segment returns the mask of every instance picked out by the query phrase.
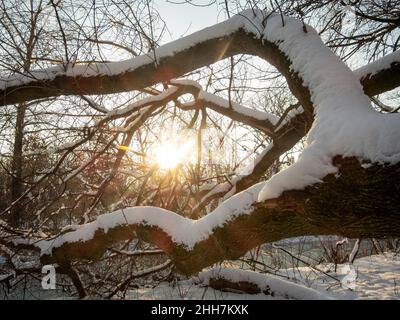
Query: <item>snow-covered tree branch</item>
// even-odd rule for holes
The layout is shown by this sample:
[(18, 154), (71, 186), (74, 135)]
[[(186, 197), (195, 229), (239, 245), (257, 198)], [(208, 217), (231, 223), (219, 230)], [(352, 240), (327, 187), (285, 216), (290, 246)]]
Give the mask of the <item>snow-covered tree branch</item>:
[[(373, 111), (354, 75), (335, 55), (325, 48), (315, 31), (307, 26), (305, 30), (301, 23), (291, 18), (285, 18), (283, 26), (280, 16), (258, 11), (246, 11), (221, 24), (160, 48), (156, 53), (158, 60), (154, 70), (154, 62), (145, 57), (136, 58), (132, 61), (108, 65), (99, 70), (78, 68), (61, 75), (55, 74), (49, 78), (49, 72), (40, 80), (47, 82), (57, 81), (58, 77), (75, 78), (92, 83), (98, 77), (120, 75), (136, 79), (131, 86), (147, 86), (158, 80), (167, 80), (201, 65), (180, 63), (180, 69), (158, 79), (151, 75), (170, 64), (172, 59), (179, 57), (180, 62), (204, 46), (220, 48), (225, 44), (230, 46), (217, 59), (227, 57), (227, 52), (238, 53), (233, 38), (238, 37), (249, 42), (249, 47), (275, 65), (286, 76), (294, 94), (299, 99), (306, 110), (312, 108), (315, 118), (311, 131), (308, 135), (308, 146), (295, 164), (271, 178), (268, 182), (254, 186), (225, 202), (212, 213), (196, 222), (156, 208), (127, 209), (99, 217), (95, 221), (54, 239), (40, 241), (34, 244), (42, 249), (45, 260), (56, 262), (61, 259), (92, 258), (101, 254), (109, 243), (129, 237), (133, 231), (165, 250), (183, 271), (190, 273), (217, 261), (237, 258), (256, 245), (290, 236), (321, 233), (325, 230), (350, 236), (360, 236), (373, 235), (375, 231), (381, 235), (397, 235), (397, 230), (391, 227), (392, 232), (386, 228), (369, 230), (367, 225), (357, 231), (344, 229), (343, 224), (358, 215), (368, 217), (372, 212), (359, 209), (355, 206), (348, 212), (341, 212), (345, 217), (331, 226), (305, 222), (323, 215), (322, 211), (307, 212), (306, 207), (315, 209), (317, 200), (309, 196), (316, 189), (324, 189), (337, 183), (344, 184), (344, 179), (349, 179), (337, 164), (332, 164), (333, 156), (356, 157), (360, 163), (368, 162), (373, 169), (363, 169), (362, 165), (351, 164), (364, 178), (371, 175), (370, 181), (374, 182), (373, 174), (383, 163), (394, 165), (387, 168), (389, 172), (396, 170), (400, 148), (398, 142), (398, 114), (386, 116)], [(33, 81), (24, 77), (11, 80), (3, 86), (13, 91), (33, 85)], [(385, 213), (391, 208), (377, 206), (380, 202), (374, 204), (374, 214), (382, 217), (381, 226), (386, 225), (386, 218), (393, 219), (394, 212)], [(219, 109), (222, 101), (205, 94), (199, 93), (199, 102)], [(247, 230), (249, 241), (239, 246), (239, 240), (235, 238), (234, 229)], [(210, 259), (198, 258), (191, 248), (201, 251), (206, 245), (210, 254)], [(147, 79), (138, 76), (139, 69), (142, 74), (146, 69)], [(338, 161), (347, 171), (347, 161)], [(286, 141), (287, 149), (297, 140)], [(208, 54), (210, 61), (216, 60), (214, 54)], [(250, 227), (259, 219), (258, 228)], [(295, 205), (293, 195), (299, 198)], [(392, 196), (395, 205), (398, 197)], [(69, 95), (76, 91), (64, 91)], [(234, 112), (239, 112), (237, 107), (233, 107)], [(79, 93), (101, 93), (88, 91)], [(280, 145), (281, 153), (286, 150)], [(340, 176), (332, 181), (334, 175)], [(229, 109), (228, 104), (222, 108)]]
[[(150, 48), (139, 55), (129, 45), (95, 39), (89, 43), (112, 45), (135, 57), (119, 61), (79, 61), (71, 54), (59, 17), (56, 22), (61, 34), (60, 47), (65, 55), (56, 66), (48, 68), (16, 68), (2, 73), (0, 81), (0, 104), (11, 120), (11, 108), (17, 109), (14, 147), (10, 169), (6, 155), (0, 159), (2, 170), (19, 186), (13, 196), (1, 206), (0, 243), (9, 260), (21, 252), (32, 251), (34, 270), (38, 265), (54, 264), (73, 281), (80, 298), (89, 294), (79, 274), (92, 277), (97, 284), (100, 277), (76, 262), (81, 261), (102, 263), (103, 257), (129, 259), (164, 256), (170, 259), (121, 277), (103, 296), (110, 297), (126, 289), (131, 280), (169, 269), (171, 264), (182, 274), (193, 275), (218, 262), (238, 259), (257, 246), (291, 237), (315, 235), (336, 235), (359, 239), (367, 238), (400, 237), (400, 195), (400, 116), (396, 107), (388, 107), (376, 96), (400, 87), (400, 53), (399, 49), (353, 71), (333, 50), (336, 44), (328, 40), (326, 46), (317, 31), (301, 19), (257, 9), (249, 9), (241, 12), (223, 22), (158, 47), (153, 36), (144, 36)], [(266, 94), (258, 100), (246, 99), (239, 93), (241, 86), (247, 90), (249, 79), (240, 82), (235, 77), (236, 63), (250, 61), (256, 79), (265, 76), (270, 87), (255, 90)], [(247, 156), (255, 156), (245, 170), (238, 170), (238, 159), (226, 167), (211, 150), (215, 146), (222, 150), (231, 140), (235, 154), (240, 138)], [(216, 282), (205, 273), (207, 285), (237, 287), (228, 273)], [(392, 19), (382, 21), (358, 11), (361, 18), (392, 25)], [(22, 159), (41, 156), (30, 164), (24, 169)], [(247, 285), (260, 292), (267, 289), (250, 281)], [(160, 143), (167, 139), (176, 141), (167, 148)], [(189, 168), (180, 171), (184, 157)], [(180, 137), (173, 137), (173, 130), (182, 132)], [(4, 120), (3, 128), (9, 128), (10, 120)], [(218, 87), (212, 88), (212, 82), (223, 83)], [(134, 240), (138, 247), (128, 250)], [(239, 139), (230, 134), (236, 129)], [(153, 146), (157, 141), (162, 145), (158, 149)], [(382, 107), (378, 112), (371, 103)], [(61, 112), (68, 118), (64, 124)], [(245, 140), (250, 132), (252, 141)], [(24, 149), (23, 142), (32, 146)], [(143, 242), (152, 246), (142, 248)], [(24, 221), (27, 211), (30, 218)], [(111, 270), (106, 279), (112, 278)]]

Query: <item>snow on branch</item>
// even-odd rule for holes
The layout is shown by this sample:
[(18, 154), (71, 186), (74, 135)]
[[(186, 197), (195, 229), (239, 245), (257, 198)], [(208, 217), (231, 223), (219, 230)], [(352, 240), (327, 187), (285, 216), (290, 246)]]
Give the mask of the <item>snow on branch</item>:
[(178, 86), (185, 86), (186, 88), (190, 88), (190, 92), (195, 96), (195, 100), (190, 102), (185, 103), (178, 105), (181, 109), (186, 110), (195, 109), (199, 107), (203, 107), (208, 108), (232, 119), (259, 129), (268, 134), (272, 134), (274, 126), (278, 121), (278, 117), (272, 113), (249, 108), (232, 101), (230, 102), (227, 100), (214, 94), (207, 92), (202, 89), (201, 85), (194, 81), (190, 80), (171, 80), (171, 84)]
[[(238, 217), (250, 215), (254, 211), (254, 207), (261, 184), (258, 184), (237, 195), (222, 204), (211, 213), (202, 219), (196, 220), (189, 219), (167, 210), (155, 207), (135, 207), (118, 210), (111, 213), (100, 215), (92, 222), (77, 226), (59, 235), (49, 239), (43, 239), (30, 237), (26, 238), (19, 235), (13, 235), (3, 231), (0, 243), (17, 249), (26, 249), (40, 252), (42, 263), (53, 263), (66, 264), (75, 259), (95, 259), (100, 256), (114, 243), (118, 241), (131, 238), (135, 232), (140, 237), (156, 245), (168, 254), (179, 264), (179, 253), (189, 252), (199, 246), (209, 247), (212, 251), (214, 246), (219, 246), (214, 234), (217, 229), (221, 229), (229, 223), (235, 221)], [(229, 257), (229, 252), (222, 253), (222, 257)], [(210, 241), (214, 242), (209, 246)], [(199, 264), (196, 268), (203, 265)]]
[[(45, 69), (33, 70), (26, 74), (14, 74), (0, 78), (0, 94), (3, 98), (1, 104), (9, 104), (32, 100), (42, 97), (77, 94), (81, 95), (114, 93), (144, 88), (160, 82), (175, 78), (195, 69), (220, 60), (227, 56), (234, 54), (234, 52), (221, 53), (221, 49), (230, 41), (233, 34), (245, 26), (245, 19), (239, 16), (234, 18), (157, 48), (154, 52), (123, 61), (104, 63), (76, 64), (66, 69), (61, 65)], [(205, 46), (209, 50), (208, 54), (204, 54)]]
[(162, 59), (176, 55), (178, 53), (194, 46), (198, 43), (206, 41), (213, 38), (220, 38), (229, 35), (245, 25), (245, 19), (241, 19), (240, 15), (216, 25), (164, 45), (158, 48), (153, 52), (122, 61), (102, 63), (76, 64), (65, 70), (64, 66), (60, 65), (45, 69), (33, 70), (26, 74), (16, 74), (0, 80), (0, 88), (3, 90), (16, 86), (26, 85), (36, 81), (51, 81), (58, 77), (64, 76), (78, 78), (89, 78), (99, 76), (114, 76), (124, 74), (135, 71), (141, 68), (151, 65), (155, 67), (160, 64)]
[(359, 79), (361, 80), (366, 77), (368, 76), (372, 76), (379, 72), (380, 72), (386, 69), (390, 69), (394, 64), (400, 64), (400, 50), (397, 50), (371, 63), (354, 70), (354, 72)]
[(268, 121), (270, 124), (275, 125), (279, 118), (273, 114), (263, 111), (248, 108), (241, 105), (235, 102), (231, 102), (231, 103), (227, 100), (210, 93), (203, 91), (201, 91), (197, 97), (199, 101), (207, 106), (216, 110), (226, 109), (228, 113), (230, 109), (239, 114), (245, 117), (249, 117), (257, 120), (264, 121)]
[(205, 217), (198, 220), (192, 220), (181, 216), (173, 212), (161, 208), (153, 207), (136, 207), (119, 210), (112, 213), (104, 214), (97, 217), (95, 221), (78, 227), (73, 232), (69, 232), (53, 240), (45, 240), (34, 243), (41, 249), (42, 255), (51, 253), (55, 248), (60, 247), (65, 243), (70, 243), (90, 240), (98, 229), (106, 233), (110, 230), (121, 225), (143, 225), (157, 227), (165, 231), (174, 243), (183, 245), (191, 249), (195, 244), (207, 238), (212, 234), (214, 229), (225, 224), (227, 222), (240, 215), (244, 215), (250, 213), (252, 209), (251, 205), (256, 202), (256, 197), (260, 188), (260, 183), (247, 190), (243, 193), (231, 198)]
[(319, 291), (295, 283), (272, 275), (262, 274), (253, 271), (230, 268), (216, 267), (199, 273), (198, 278), (200, 283), (211, 286), (212, 288), (219, 289), (229, 289), (229, 287), (239, 290), (243, 287), (250, 287), (253, 294), (259, 293), (263, 293), (267, 295), (275, 296), (287, 299), (306, 300), (321, 300), (332, 299), (331, 297)]
[(398, 50), (381, 58), (373, 62), (355, 70), (354, 71), (355, 74), (360, 81), (364, 88), (364, 92), (370, 96), (373, 96), (393, 89), (400, 86), (400, 50)]
[(354, 156), (362, 160), (383, 163), (397, 163), (400, 159), (400, 131), (399, 126), (400, 116), (380, 114), (373, 109), (358, 80), (350, 69), (331, 51), (323, 44), (317, 33), (313, 32), (303, 33), (300, 29), (300, 22), (286, 17), (284, 27), (277, 17), (268, 20), (263, 36), (274, 43), (279, 42), (278, 46), (281, 51), (285, 52), (292, 63), (291, 68), (300, 75), (310, 92), (314, 109), (315, 119), (307, 138), (307, 146), (295, 164), (273, 176), (265, 185), (259, 196), (259, 201), (277, 197), (285, 190), (301, 189), (318, 182), (328, 174), (336, 173), (337, 169), (332, 163), (332, 158), (337, 155), (348, 156)]
[[(56, 263), (60, 265), (68, 265), (76, 259), (99, 260), (109, 248), (120, 241), (131, 239), (135, 235), (142, 240), (156, 246), (165, 252), (179, 271), (185, 274), (193, 274), (217, 262), (239, 258), (251, 249), (263, 243), (304, 235), (338, 234), (349, 238), (368, 237), (398, 236), (400, 228), (398, 207), (400, 198), (393, 188), (400, 180), (399, 164), (391, 166), (372, 165), (365, 168), (357, 159), (336, 157), (334, 162), (339, 171), (338, 175), (332, 174), (324, 178), (324, 183), (301, 190), (293, 190), (285, 192), (280, 197), (263, 202), (257, 202), (258, 194), (264, 183), (259, 183), (225, 201), (212, 212), (199, 220), (189, 219), (167, 210), (153, 207), (136, 207), (123, 209), (99, 216), (92, 222), (77, 226), (61, 234), (48, 239), (28, 237), (12, 234), (4, 230), (0, 239), (0, 243), (14, 251), (20, 249), (37, 251), (41, 256), (40, 260), (42, 264)], [(353, 193), (349, 198), (348, 189)], [(367, 201), (374, 197), (373, 203)], [(375, 194), (380, 189), (379, 197)], [(331, 215), (321, 214), (327, 212)]]
[[(104, 67), (69, 70), (64, 76), (74, 78), (79, 73), (81, 80), (90, 80), (97, 88), (96, 76), (100, 74), (103, 81), (102, 93), (144, 87), (161, 80), (169, 80), (188, 71), (237, 53), (250, 53), (259, 55), (276, 66), (288, 81), (289, 86), (306, 113), (313, 113), (314, 121), (307, 137), (307, 146), (295, 164), (273, 176), (268, 182), (254, 185), (224, 202), (208, 215), (195, 221), (160, 208), (146, 207), (129, 208), (100, 216), (95, 220), (50, 240), (26, 240), (14, 237), (14, 245), (32, 246), (41, 250), (43, 262), (86, 258), (91, 259), (104, 253), (109, 244), (131, 237), (133, 232), (164, 250), (178, 267), (186, 273), (192, 273), (200, 268), (225, 259), (237, 258), (256, 245), (268, 241), (278, 240), (284, 237), (335, 232), (353, 236), (377, 233), (398, 235), (398, 229), (393, 229), (390, 222), (376, 229), (376, 224), (369, 223), (358, 229), (354, 221), (362, 215), (376, 219), (376, 208), (391, 213), (379, 215), (379, 222), (389, 222), (398, 212), (398, 197), (391, 192), (383, 204), (377, 196), (371, 208), (359, 205), (358, 201), (378, 186), (384, 189), (382, 177), (398, 180), (398, 170), (392, 176), (383, 176), (384, 164), (391, 164), (396, 171), (400, 160), (400, 114), (381, 114), (374, 110), (357, 77), (338, 57), (323, 44), (317, 32), (296, 19), (272, 14), (267, 17), (264, 11), (246, 11), (220, 24), (206, 29), (162, 47), (156, 51), (157, 64), (148, 56), (142, 56), (128, 62)], [(337, 204), (332, 198), (340, 202), (340, 191), (356, 187), (354, 176), (341, 172), (342, 164), (332, 161), (337, 156), (345, 157), (356, 160), (351, 165), (357, 168), (359, 174), (374, 173), (374, 179), (360, 179), (358, 197), (346, 200), (355, 202), (348, 207), (357, 208), (356, 212), (344, 212)], [(322, 214), (328, 203), (339, 218), (334, 226), (327, 225)], [(325, 197), (330, 197), (323, 209), (318, 207), (323, 188), (330, 184), (335, 186), (337, 194), (331, 194), (329, 187), (325, 192)], [(108, 86), (105, 82), (108, 76), (114, 80), (116, 75), (123, 75), (123, 84), (118, 88)], [(9, 79), (4, 86), (9, 89), (16, 85), (33, 83), (24, 78)], [(374, 164), (367, 170), (359, 165), (364, 161)], [(75, 94), (78, 88), (67, 88), (66, 94)], [(5, 104), (17, 100), (7, 99), (7, 95), (3, 90)], [(395, 209), (388, 207), (386, 203), (395, 203)], [(43, 91), (34, 88), (39, 92), (36, 97), (43, 96)], [(247, 231), (246, 239), (243, 239), (242, 229)], [(169, 67), (170, 72), (157, 72)], [(230, 42), (234, 34), (239, 40)], [(165, 75), (160, 78), (155, 77), (155, 73)], [(373, 183), (373, 188), (364, 182)], [(375, 180), (380, 174), (382, 180)], [(93, 89), (91, 93), (100, 93)]]
[[(77, 64), (65, 70), (62, 66), (58, 66), (41, 70), (34, 70), (27, 74), (12, 75), (0, 80), (0, 87), (1, 105), (12, 104), (47, 97), (63, 95), (84, 95), (113, 93), (134, 90), (140, 90), (149, 86), (181, 76), (186, 73), (236, 54), (246, 54), (257, 55), (267, 60), (287, 77), (296, 95), (300, 95), (299, 100), (306, 109), (305, 97), (300, 92), (302, 83), (290, 69), (290, 63), (285, 57), (288, 53), (277, 50), (277, 44), (280, 40), (266, 37), (264, 30), (265, 21), (268, 15), (268, 21), (266, 29), (273, 33), (280, 33), (279, 26), (273, 21), (281, 21), (280, 15), (271, 14), (261, 11), (247, 10), (223, 22), (157, 48), (154, 53), (142, 55), (129, 60), (116, 62), (81, 65)], [(303, 30), (302, 24), (290, 23), (295, 25)]]

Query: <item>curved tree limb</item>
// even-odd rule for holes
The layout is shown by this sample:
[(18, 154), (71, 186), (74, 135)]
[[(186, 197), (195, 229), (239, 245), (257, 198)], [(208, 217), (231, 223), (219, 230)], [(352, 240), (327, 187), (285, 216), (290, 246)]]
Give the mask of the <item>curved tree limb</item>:
[(293, 92), (306, 110), (312, 109), (307, 90), (302, 86), (302, 82), (290, 69), (290, 63), (279, 49), (276, 44), (260, 39), (260, 30), (252, 30), (246, 28), (247, 20), (238, 15), (226, 21), (165, 45), (156, 49), (157, 63), (155, 64), (152, 56), (144, 55), (126, 61), (84, 66), (77, 65), (66, 71), (59, 67), (43, 70), (34, 71), (24, 76), (14, 76), (0, 81), (0, 105), (12, 104), (50, 96), (104, 94), (140, 89), (178, 77), (188, 72), (237, 54), (247, 54), (256, 55), (267, 60), (273, 65), (286, 77)]
[[(88, 259), (95, 260), (101, 257), (110, 245), (122, 240), (130, 239), (134, 233), (143, 240), (157, 246), (168, 255), (180, 272), (187, 274), (194, 274), (206, 267), (220, 261), (239, 258), (249, 250), (263, 243), (277, 241), (284, 238), (307, 235), (323, 235), (336, 234), (351, 238), (400, 236), (400, 195), (399, 190), (391, 191), (400, 185), (400, 165), (389, 166), (375, 165), (365, 168), (357, 159), (336, 157), (333, 164), (338, 167), (339, 173), (327, 175), (322, 182), (301, 190), (286, 191), (277, 198), (258, 203), (254, 198), (261, 185), (254, 186), (250, 189), (236, 195), (224, 203), (224, 212), (218, 209), (196, 222), (159, 208), (149, 207), (139, 207), (117, 211), (113, 213), (100, 216), (93, 222), (80, 226), (75, 230), (50, 240), (25, 241), (18, 237), (2, 238), (1, 242), (15, 247), (42, 251), (41, 260), (43, 264), (54, 263), (65, 264), (75, 259)], [(231, 218), (220, 222), (222, 214)]]
[[(223, 25), (223, 35), (216, 33), (222, 43), (233, 34), (242, 39), (239, 45), (233, 39), (221, 53), (222, 58), (231, 47), (245, 45), (247, 52), (260, 56), (272, 63), (286, 78), (292, 92), (297, 98), (305, 111), (304, 116), (311, 120), (315, 112), (315, 120), (308, 136), (310, 145), (304, 151), (298, 162), (279, 174), (274, 176), (265, 184), (254, 185), (226, 201), (210, 214), (196, 221), (191, 220), (160, 208), (142, 207), (131, 208), (100, 216), (94, 221), (50, 240), (39, 239), (35, 240), (12, 236), (0, 240), (10, 245), (40, 250), (42, 263), (56, 263), (65, 264), (75, 259), (98, 259), (113, 242), (132, 238), (133, 231), (140, 238), (161, 248), (171, 259), (182, 273), (192, 274), (218, 261), (238, 258), (259, 244), (302, 235), (337, 234), (353, 238), (395, 236), (400, 236), (399, 197), (400, 173), (398, 136), (397, 115), (381, 115), (373, 110), (353, 73), (334, 56), (322, 43), (315, 32), (306, 32), (308, 27), (298, 22), (280, 26), (280, 16), (276, 16), (271, 23), (269, 19), (267, 25), (273, 23), (273, 28), (261, 42), (256, 28), (249, 28), (244, 19), (228, 20), (233, 24)], [(213, 38), (196, 44), (198, 51), (208, 41), (218, 41)], [(174, 54), (183, 59), (189, 48)], [(161, 54), (160, 62), (171, 58)], [(273, 31), (277, 31), (281, 37), (275, 38)], [(342, 158), (345, 153), (355, 157)], [(146, 83), (150, 76), (143, 75)], [(305, 29), (306, 36), (298, 32)], [(185, 64), (180, 61), (181, 72)]]

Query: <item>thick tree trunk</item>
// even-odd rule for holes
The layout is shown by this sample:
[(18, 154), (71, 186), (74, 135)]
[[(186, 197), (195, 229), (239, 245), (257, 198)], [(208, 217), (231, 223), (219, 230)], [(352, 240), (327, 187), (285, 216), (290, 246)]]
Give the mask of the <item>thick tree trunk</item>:
[[(27, 106), (28, 105), (24, 102), (17, 104), (17, 114), (16, 118), (14, 140), (12, 164), (12, 175), (13, 173), (11, 184), (11, 201), (16, 203), (12, 208), (10, 214), (11, 214), (10, 221), (12, 226), (19, 227), (21, 222), (21, 212), (22, 208), (20, 203), (16, 202), (21, 196), (23, 192), (23, 165), (24, 167), (23, 156), (24, 130), (25, 126), (25, 117)], [(28, 73), (31, 67), (31, 60), (35, 43), (35, 31), (34, 26), (32, 23), (26, 47), (26, 54), (22, 69), (24, 73)]]
[[(14, 202), (19, 199), (23, 192), (23, 149), (24, 127), (26, 107), (25, 103), (22, 103), (17, 106), (17, 114), (15, 126), (14, 145), (12, 163), (11, 193), (11, 202)], [(21, 219), (21, 207), (19, 203), (16, 203), (12, 208), (10, 214), (10, 222), (12, 226), (19, 227)]]

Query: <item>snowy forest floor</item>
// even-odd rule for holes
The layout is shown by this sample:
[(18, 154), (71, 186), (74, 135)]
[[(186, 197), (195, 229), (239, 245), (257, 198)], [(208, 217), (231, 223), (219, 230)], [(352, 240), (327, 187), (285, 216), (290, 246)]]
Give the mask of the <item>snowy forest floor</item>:
[[(321, 264), (313, 267), (301, 266), (293, 268), (281, 269), (273, 275), (241, 270), (231, 264), (226, 264), (213, 269), (213, 277), (218, 276), (219, 270), (237, 279), (237, 274), (246, 277), (261, 286), (268, 284), (272, 291), (266, 293), (250, 294), (216, 290), (204, 285), (204, 278), (200, 281), (201, 276), (179, 281), (167, 282), (162, 282), (155, 286), (142, 286), (136, 289), (132, 289), (127, 292), (126, 299), (145, 300), (156, 300), (160, 299), (173, 300), (189, 300), (193, 299), (218, 300), (258, 300), (293, 299), (400, 299), (400, 256), (390, 252), (382, 254), (362, 257), (355, 260), (353, 266), (346, 264), (337, 265), (336, 272), (334, 264)], [(61, 290), (42, 290), (39, 279), (35, 281), (20, 281), (19, 285), (20, 289), (5, 293), (4, 288), (1, 292), (0, 299), (70, 299)], [(270, 292), (274, 293), (272, 297)]]
[[(335, 299), (400, 299), (400, 256), (392, 253), (385, 253), (385, 254), (363, 257), (355, 260), (354, 265), (357, 275), (354, 282), (352, 278), (351, 269), (347, 264), (338, 265), (335, 273), (334, 270), (334, 264), (326, 264), (317, 267), (342, 282), (336, 281), (328, 276), (309, 267), (300, 267), (280, 270), (279, 275), (294, 279), (297, 283), (314, 289), (328, 298)], [(272, 297), (263, 293), (257, 294), (243, 294), (231, 292), (224, 292), (197, 284), (195, 277), (194, 279), (176, 282), (173, 286), (169, 283), (162, 283), (154, 288), (140, 288), (135, 290), (131, 290), (129, 296), (132, 299), (202, 299), (219, 300), (238, 299), (242, 300), (251, 299), (291, 299), (290, 292), (288, 292), (288, 296), (276, 295)], [(347, 275), (350, 279), (350, 283), (346, 286), (343, 280)]]

